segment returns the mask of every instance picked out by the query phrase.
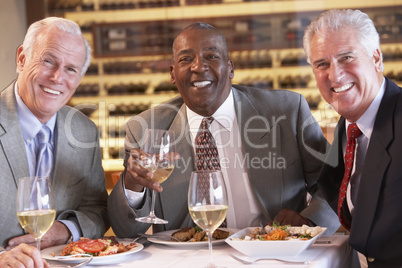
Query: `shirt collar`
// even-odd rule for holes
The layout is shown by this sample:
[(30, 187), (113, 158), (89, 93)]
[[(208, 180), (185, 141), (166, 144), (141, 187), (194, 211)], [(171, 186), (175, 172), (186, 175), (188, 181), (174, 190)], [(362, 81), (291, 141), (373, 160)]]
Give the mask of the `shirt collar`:
[[(18, 114), (22, 131), (23, 137), (26, 143), (28, 144), (34, 139), (41, 128), (43, 124), (39, 120), (29, 109), (25, 104), (21, 98), (18, 93), (18, 86), (16, 81), (14, 88)], [(56, 114), (51, 117), (51, 119), (44, 125), (48, 126), (51, 132), (51, 139), (53, 143), (53, 135), (56, 119)]]
[[(386, 81), (383, 77), (383, 81), (377, 94), (375, 98), (370, 105), (363, 115), (356, 121), (356, 123), (361, 131), (366, 137), (370, 138), (374, 127), (374, 124), (378, 110), (382, 100), (385, 90), (386, 85)], [(346, 129), (348, 128), (349, 124), (351, 124), (352, 123), (346, 120)]]
[[(212, 116), (216, 122), (217, 122), (223, 127), (229, 131), (232, 131), (233, 123), (236, 117), (234, 102), (233, 92), (231, 88), (230, 93), (224, 102), (217, 110)], [(194, 137), (197, 135), (201, 122), (204, 117), (196, 113), (190, 109), (186, 106), (187, 119), (190, 127), (190, 131)]]

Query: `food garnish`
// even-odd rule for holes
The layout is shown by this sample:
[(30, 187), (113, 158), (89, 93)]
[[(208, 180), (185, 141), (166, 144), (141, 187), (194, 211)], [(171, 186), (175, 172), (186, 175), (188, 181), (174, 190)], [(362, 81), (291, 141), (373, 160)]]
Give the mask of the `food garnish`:
[(65, 256), (77, 254), (87, 254), (95, 256), (103, 256), (116, 254), (128, 251), (135, 247), (137, 243), (131, 243), (127, 245), (120, 243), (113, 237), (106, 237), (98, 239), (80, 238), (78, 241), (72, 242), (66, 245), (62, 252), (61, 256)]
[(319, 234), (323, 231), (320, 226), (310, 227), (306, 225), (299, 227), (292, 227), (288, 225), (281, 226), (276, 224), (271, 226), (267, 224), (264, 228), (260, 227), (257, 227), (251, 230), (250, 234), (244, 236), (240, 238), (232, 238), (232, 240), (257, 241), (287, 240), (309, 240)]

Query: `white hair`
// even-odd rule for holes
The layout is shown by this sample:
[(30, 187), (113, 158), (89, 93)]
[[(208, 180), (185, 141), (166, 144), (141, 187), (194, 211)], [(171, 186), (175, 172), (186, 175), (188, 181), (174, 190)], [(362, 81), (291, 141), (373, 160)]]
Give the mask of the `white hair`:
[(80, 75), (84, 75), (91, 62), (91, 49), (87, 41), (83, 36), (80, 28), (78, 24), (73, 21), (67, 19), (56, 17), (50, 17), (37, 21), (30, 25), (26, 34), (22, 45), (26, 56), (27, 60), (30, 61), (32, 56), (32, 52), (36, 39), (39, 34), (45, 27), (50, 29), (56, 27), (60, 30), (71, 34), (76, 35), (81, 37), (85, 45), (86, 51), (85, 61)]
[(303, 41), (304, 48), (307, 58), (307, 62), (311, 64), (310, 58), (311, 49), (310, 47), (311, 41), (315, 34), (325, 37), (334, 32), (339, 31), (346, 27), (352, 29), (356, 34), (360, 44), (365, 48), (369, 57), (373, 55), (374, 51), (378, 49), (381, 55), (381, 64), (383, 69), (382, 56), (380, 45), (380, 40), (379, 35), (375, 27), (373, 22), (368, 15), (359, 10), (343, 9), (333, 9), (324, 12), (314, 20), (311, 23), (305, 30)]

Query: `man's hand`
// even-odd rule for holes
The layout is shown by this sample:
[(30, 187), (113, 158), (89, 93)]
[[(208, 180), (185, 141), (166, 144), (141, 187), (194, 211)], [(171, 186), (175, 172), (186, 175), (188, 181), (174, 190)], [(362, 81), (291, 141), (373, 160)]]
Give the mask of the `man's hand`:
[[(71, 234), (67, 227), (61, 222), (55, 221), (52, 226), (41, 239), (41, 249), (57, 245), (64, 244), (67, 242), (71, 235)], [(34, 238), (31, 234), (21, 236), (12, 238), (9, 241), (7, 249), (11, 249), (16, 247), (21, 244), (27, 244), (36, 247), (36, 242)]]
[[(144, 187), (154, 190), (160, 193), (163, 189), (158, 182), (154, 182), (150, 180), (153, 176), (152, 172), (138, 164), (136, 160), (140, 159), (146, 155), (142, 150), (138, 149), (132, 149), (130, 155), (131, 155), (127, 163), (127, 171), (124, 178), (125, 188), (134, 191), (139, 192), (143, 191)], [(176, 160), (180, 158), (180, 155), (177, 153), (173, 153), (169, 154), (170, 159)]]
[(290, 209), (284, 208), (275, 216), (275, 217), (273, 221), (281, 225), (301, 226), (304, 224), (309, 226), (313, 226), (312, 222), (306, 218), (302, 216), (296, 211)]
[(35, 246), (31, 246), (26, 244), (21, 244), (16, 247), (0, 255), (0, 268), (7, 267), (43, 267), (47, 268), (51, 266), (46, 262), (47, 261), (42, 260), (39, 250)]

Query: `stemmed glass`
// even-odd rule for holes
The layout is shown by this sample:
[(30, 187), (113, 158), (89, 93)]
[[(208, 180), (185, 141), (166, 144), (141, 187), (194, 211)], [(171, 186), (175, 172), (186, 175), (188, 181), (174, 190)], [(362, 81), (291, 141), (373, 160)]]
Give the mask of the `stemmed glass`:
[(189, 186), (188, 195), (188, 206), (191, 217), (195, 223), (207, 233), (209, 246), (210, 260), (206, 267), (210, 268), (217, 267), (213, 262), (212, 243), (212, 234), (222, 223), (226, 218), (228, 206), (227, 191), (221, 171), (197, 171), (192, 173)]
[(17, 199), (16, 201), (17, 217), (20, 224), (27, 232), (33, 235), (36, 241), (37, 247), (40, 251), (40, 241), (43, 236), (50, 228), (55, 220), (56, 210), (56, 206), (52, 188), (48, 177), (24, 177), (19, 179)]
[[(142, 148), (145, 154), (142, 155), (138, 158), (136, 158), (136, 162), (153, 173), (152, 181), (162, 183), (170, 176), (174, 168), (174, 161), (173, 153), (175, 153), (175, 137), (174, 132), (168, 130), (152, 129), (147, 129), (144, 138), (144, 144)], [(156, 192), (152, 189), (152, 200), (150, 213), (147, 217), (136, 218), (137, 221), (142, 222), (156, 224), (165, 224), (169, 221), (156, 217), (154, 210), (155, 206)]]

